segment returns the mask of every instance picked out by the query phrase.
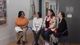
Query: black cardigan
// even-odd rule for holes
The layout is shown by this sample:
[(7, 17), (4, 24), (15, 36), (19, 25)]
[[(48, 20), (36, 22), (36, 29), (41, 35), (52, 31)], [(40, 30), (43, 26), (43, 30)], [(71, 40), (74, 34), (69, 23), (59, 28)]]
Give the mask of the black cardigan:
[(59, 36), (68, 36), (67, 24), (65, 19), (63, 17), (62, 21), (58, 24), (58, 30)]

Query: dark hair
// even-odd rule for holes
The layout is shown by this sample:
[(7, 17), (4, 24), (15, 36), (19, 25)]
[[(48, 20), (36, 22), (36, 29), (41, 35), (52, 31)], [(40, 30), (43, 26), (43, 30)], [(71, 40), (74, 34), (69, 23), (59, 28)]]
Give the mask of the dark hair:
[(19, 11), (18, 16), (18, 17), (22, 17), (20, 16), (24, 14), (25, 16), (24, 11)]
[(65, 13), (62, 11), (60, 11), (63, 18), (65, 18)]
[(50, 11), (52, 13), (51, 18), (54, 16), (55, 16), (55, 14), (53, 10), (52, 9), (48, 9), (48, 11)]
[(37, 12), (37, 13), (40, 19), (42, 16), (40, 12), (39, 12)]

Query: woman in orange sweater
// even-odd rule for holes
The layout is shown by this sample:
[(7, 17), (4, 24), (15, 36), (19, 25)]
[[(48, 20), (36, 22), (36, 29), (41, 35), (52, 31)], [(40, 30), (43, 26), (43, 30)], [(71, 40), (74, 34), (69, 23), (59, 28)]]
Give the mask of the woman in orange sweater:
[(27, 41), (26, 40), (26, 33), (27, 27), (25, 26), (28, 26), (29, 20), (25, 17), (25, 13), (23, 11), (19, 11), (18, 15), (18, 19), (17, 17), (15, 24), (16, 22), (16, 26), (15, 29), (18, 35), (17, 39), (18, 37), (18, 41), (17, 44), (20, 44), (20, 36), (24, 35), (23, 36), (23, 42)]

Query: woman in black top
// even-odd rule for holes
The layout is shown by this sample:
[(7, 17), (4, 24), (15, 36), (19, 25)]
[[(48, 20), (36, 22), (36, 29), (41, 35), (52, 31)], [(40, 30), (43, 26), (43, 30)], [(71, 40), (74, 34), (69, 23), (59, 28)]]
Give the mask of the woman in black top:
[(60, 36), (68, 36), (67, 24), (65, 18), (65, 13), (61, 11), (61, 13), (60, 11), (58, 15), (59, 19), (58, 29)]
[(58, 29), (59, 37), (59, 41), (64, 43), (62, 44), (64, 45), (65, 43), (66, 41), (67, 43), (68, 39), (68, 35), (67, 24), (65, 18), (65, 13), (61, 11), (61, 13), (60, 11), (58, 15), (59, 19)]

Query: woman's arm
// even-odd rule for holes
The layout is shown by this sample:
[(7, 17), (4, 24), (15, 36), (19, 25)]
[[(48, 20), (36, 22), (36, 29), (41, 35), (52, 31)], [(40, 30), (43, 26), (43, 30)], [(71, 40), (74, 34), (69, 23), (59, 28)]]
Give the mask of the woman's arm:
[(50, 22), (50, 27), (48, 27), (52, 30), (50, 31), (56, 32), (56, 27), (57, 29), (56, 24), (57, 24), (56, 20), (57, 22), (56, 17), (53, 17)]
[(45, 23), (47, 22), (45, 22), (47, 17), (47, 15), (43, 20), (43, 27), (46, 27)]
[(56, 19), (57, 18), (53, 17), (50, 22), (50, 27), (48, 28), (55, 28), (56, 26)]
[(32, 22), (32, 30), (36, 30), (35, 23), (36, 19), (35, 21), (35, 17)]
[(29, 22), (29, 19), (27, 18), (25, 18), (25, 23), (24, 27), (28, 26)]
[(40, 30), (43, 24), (43, 20), (42, 17), (39, 21), (39, 25), (38, 30)]

